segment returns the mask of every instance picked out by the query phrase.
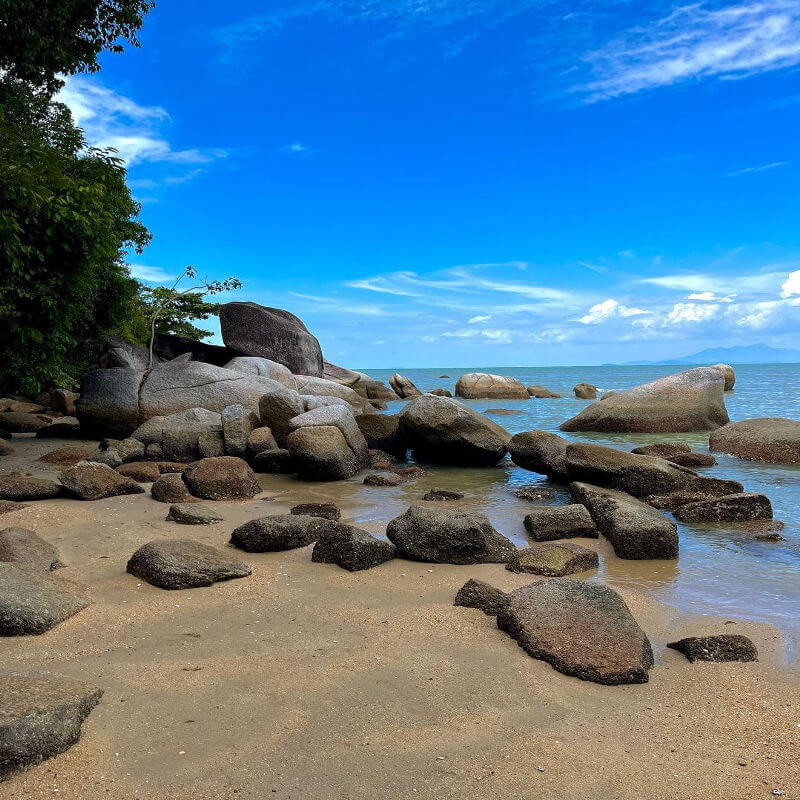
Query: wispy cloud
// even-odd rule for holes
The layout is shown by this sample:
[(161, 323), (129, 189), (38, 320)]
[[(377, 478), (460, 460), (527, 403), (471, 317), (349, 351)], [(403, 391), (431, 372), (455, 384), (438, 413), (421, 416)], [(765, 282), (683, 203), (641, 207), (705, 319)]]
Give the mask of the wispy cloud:
[(129, 267), (131, 275), (136, 278), (151, 283), (162, 283), (175, 280), (176, 274), (181, 270), (176, 270), (176, 273), (170, 273), (161, 267), (155, 266), (136, 264), (130, 264)]
[(573, 88), (589, 103), (704, 78), (732, 79), (800, 65), (800, 4), (795, 0), (745, 0), (745, 2), (724, 4), (696, 3), (679, 6), (669, 14), (646, 25), (634, 27), (608, 42), (606, 46), (586, 53), (583, 58), (595, 77)]
[(69, 107), (77, 125), (82, 128), (90, 146), (105, 148), (114, 148), (128, 166), (146, 162), (156, 162), (185, 165), (207, 163), (226, 157), (226, 151), (219, 148), (195, 148), (177, 149), (170, 143), (165, 132), (170, 120), (168, 113), (162, 107), (143, 105), (100, 84), (95, 78), (86, 76), (68, 76), (57, 99)]
[(729, 173), (729, 177), (733, 177), (753, 173), (759, 173), (790, 165), (790, 161), (777, 161), (775, 162), (767, 163), (762, 165), (752, 166), (740, 169)]

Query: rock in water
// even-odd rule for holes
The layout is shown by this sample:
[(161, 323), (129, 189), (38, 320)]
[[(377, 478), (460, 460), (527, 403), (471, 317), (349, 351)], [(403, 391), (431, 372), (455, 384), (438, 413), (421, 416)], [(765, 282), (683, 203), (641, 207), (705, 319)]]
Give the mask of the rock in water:
[(559, 577), (589, 570), (599, 567), (599, 559), (596, 552), (572, 543), (538, 543), (527, 547), (517, 550), (506, 565), (507, 570), (517, 573), (527, 573), (552, 577)]
[(514, 378), (485, 373), (468, 373), (461, 376), (456, 383), (455, 392), (456, 396), (468, 399), (521, 399), (528, 400), (530, 395), (525, 387), (521, 382)]
[(460, 492), (444, 489), (430, 489), (422, 498), (423, 501), (433, 502), (446, 501), (451, 501), (463, 499), (464, 494)]
[(556, 497), (554, 491), (548, 488), (535, 485), (529, 485), (516, 488), (514, 493), (517, 498), (538, 503), (544, 500), (550, 500)]
[(233, 531), (230, 541), (232, 545), (248, 552), (276, 552), (304, 547), (316, 541), (323, 532), (341, 523), (318, 517), (288, 514), (264, 517), (247, 522)]
[(673, 510), (683, 505), (690, 503), (743, 492), (743, 485), (737, 481), (703, 477), (699, 477), (683, 488), (666, 494), (650, 495), (645, 498), (646, 502), (656, 508), (662, 509)]
[(390, 521), (386, 529), (387, 536), (395, 545), (400, 556), (419, 561), (456, 564), (506, 563), (517, 549), (510, 541), (496, 531), (485, 516), (460, 510), (432, 508), (411, 507), (403, 514)]
[(400, 429), (410, 446), (421, 460), (433, 463), (455, 464), (463, 466), (490, 466), (499, 462), (503, 457), (511, 437), (507, 431), (483, 415), (453, 399), (425, 395), (410, 402), (400, 414)]
[(690, 370), (656, 380), (623, 392), (616, 393), (588, 406), (577, 415), (561, 425), (561, 430), (568, 431), (639, 432), (652, 433), (702, 431), (713, 430), (729, 421), (723, 395), (725, 380), (722, 372), (712, 366)]
[(669, 559), (678, 557), (679, 540), (675, 524), (661, 513), (623, 492), (605, 489), (576, 481), (570, 487), (576, 500), (586, 506), (597, 528), (609, 541), (618, 557), (628, 559)]
[(585, 506), (581, 504), (572, 504), (563, 506), (535, 506), (530, 509), (524, 520), (524, 525), (530, 539), (537, 542), (544, 542), (567, 538), (581, 537), (590, 538), (597, 538), (598, 533), (591, 516)]
[(679, 443), (666, 442), (662, 443), (655, 443), (634, 448), (630, 451), (635, 454), (653, 456), (666, 459), (673, 456), (692, 452), (690, 446), (684, 443)]
[(537, 385), (532, 385), (527, 387), (528, 394), (532, 397), (538, 399), (558, 399), (562, 395), (555, 393), (543, 386)]
[(396, 373), (389, 378), (389, 383), (392, 389), (400, 399), (408, 399), (421, 396), (422, 392), (418, 389), (410, 379), (398, 373)]
[(114, 496), (144, 493), (144, 489), (140, 484), (133, 480), (117, 473), (114, 469), (104, 464), (87, 462), (81, 462), (61, 472), (59, 478), (67, 492), (81, 500), (96, 500)]
[(102, 695), (101, 689), (66, 678), (48, 675), (34, 677), (13, 674), (0, 676), (0, 781), (7, 779), (14, 773), (38, 764), (67, 750), (79, 740), (83, 721), (98, 703)]
[(18, 635), (41, 634), (67, 619), (86, 607), (86, 602), (43, 576), (21, 570), (15, 565), (0, 562), (0, 635), (7, 636)]
[(359, 571), (371, 568), (394, 558), (396, 554), (396, 547), (389, 542), (377, 538), (355, 527), (341, 523), (334, 523), (321, 533), (314, 546), (312, 553), (312, 562), (335, 564), (349, 571)]
[(290, 509), (290, 514), (297, 515), (301, 515), (323, 518), (332, 521), (339, 521), (341, 517), (341, 511), (339, 507), (333, 503), (306, 503), (296, 505)]
[(571, 479), (626, 492), (637, 497), (671, 492), (685, 487), (698, 477), (693, 472), (655, 457), (634, 454), (608, 447), (592, 444), (577, 443), (568, 445), (566, 452), (566, 469)]
[(565, 578), (542, 580), (511, 592), (497, 615), (497, 626), (511, 635), (532, 657), (546, 661), (558, 671), (581, 679), (609, 685), (647, 682), (649, 670), (654, 662), (650, 642), (631, 614), (622, 598), (614, 591), (603, 585)]
[(179, 503), (171, 505), (166, 520), (176, 522), (181, 524), (200, 525), (214, 524), (222, 521), (223, 518), (207, 506), (201, 503), (193, 502), (187, 503)]
[(475, 579), (469, 579), (457, 592), (454, 602), (454, 606), (476, 608), (488, 616), (496, 616), (507, 600), (506, 593), (488, 583)]
[(773, 513), (769, 499), (763, 494), (745, 492), (686, 504), (676, 509), (674, 513), (676, 519), (685, 522), (712, 523), (743, 522), (772, 519)]
[(7, 528), (0, 531), (0, 562), (9, 563), (25, 571), (42, 572), (48, 572), (64, 566), (56, 548), (33, 531), (22, 528)]
[(0, 500), (19, 501), (29, 501), (56, 498), (63, 492), (63, 487), (51, 480), (19, 475), (0, 476)]
[(215, 582), (244, 577), (251, 574), (251, 569), (246, 564), (232, 559), (216, 549), (192, 540), (182, 540), (156, 540), (142, 546), (132, 555), (127, 564), (127, 572), (157, 587), (172, 590), (209, 586)]
[(569, 481), (566, 465), (566, 450), (569, 443), (566, 439), (545, 431), (534, 430), (517, 434), (512, 437), (508, 444), (508, 449), (512, 462), (524, 469), (546, 475), (556, 481)]
[(204, 458), (188, 466), (183, 474), (184, 481), (192, 496), (213, 500), (231, 500), (252, 498), (261, 492), (261, 488), (255, 475), (247, 463), (239, 458), (227, 456), (212, 458)]
[(725, 425), (711, 434), (709, 444), (711, 451), (729, 453), (743, 459), (768, 463), (787, 464), (800, 464), (800, 421), (783, 418), (753, 418)]
[(680, 652), (692, 663), (697, 661), (728, 662), (734, 661), (751, 662), (758, 661), (758, 652), (752, 641), (747, 636), (731, 634), (700, 637), (689, 637), (667, 644), (667, 646)]
[(368, 486), (375, 487), (391, 487), (401, 485), (404, 481), (403, 476), (392, 472), (385, 471), (368, 474), (364, 479), (363, 483)]
[(597, 387), (591, 384), (583, 382), (573, 387), (573, 392), (576, 398), (581, 399), (595, 399), (597, 396)]
[(724, 389), (725, 392), (733, 391), (736, 379), (735, 372), (731, 365), (724, 364), (717, 364), (713, 366), (722, 372), (725, 380)]
[(322, 376), (324, 367), (321, 349), (318, 341), (308, 330), (299, 318), (285, 310), (263, 306), (250, 302), (231, 302), (221, 305), (219, 314), (222, 337), (226, 346), (245, 355), (266, 358), (284, 365), (295, 375)]

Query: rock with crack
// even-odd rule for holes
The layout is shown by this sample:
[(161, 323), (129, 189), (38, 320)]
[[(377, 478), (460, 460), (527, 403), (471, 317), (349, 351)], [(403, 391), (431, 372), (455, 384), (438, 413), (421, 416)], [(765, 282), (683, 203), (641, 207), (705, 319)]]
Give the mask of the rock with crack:
[(746, 636), (733, 634), (722, 634), (722, 635), (698, 637), (689, 637), (676, 641), (668, 643), (667, 646), (680, 652), (692, 663), (699, 661), (718, 662), (753, 662), (758, 661), (758, 654), (757, 649), (751, 640)]
[(645, 683), (654, 662), (652, 650), (649, 640), (618, 593), (603, 585), (566, 578), (550, 578), (528, 585), (509, 593), (497, 616), (497, 626), (512, 636), (529, 655), (545, 661), (562, 673), (582, 679), (608, 685)]
[(678, 557), (679, 541), (677, 528), (673, 522), (656, 510), (626, 493), (602, 488), (585, 483), (577, 482), (570, 485), (574, 498), (587, 508), (597, 528), (609, 541), (618, 557), (626, 559), (672, 559)]
[[(306, 375), (296, 375), (295, 378), (297, 383), (298, 391), (301, 396), (308, 396), (320, 398), (335, 398), (344, 402), (351, 407), (353, 414), (374, 414), (375, 410), (367, 398), (363, 397), (350, 388), (341, 384), (318, 377)], [(315, 406), (307, 404), (306, 408), (310, 409)]]
[(127, 564), (127, 572), (159, 588), (173, 590), (209, 586), (216, 582), (245, 577), (252, 573), (249, 566), (214, 548), (189, 539), (179, 540), (156, 540), (143, 545), (132, 555)]
[(488, 616), (496, 616), (507, 600), (507, 594), (501, 590), (483, 581), (474, 578), (468, 580), (459, 590), (455, 597), (454, 606), (476, 608)]
[(463, 564), (494, 563), (506, 563), (517, 550), (513, 543), (496, 531), (485, 516), (461, 510), (411, 506), (405, 513), (388, 522), (386, 531), (387, 537), (397, 548), (399, 556), (413, 560), (438, 563)]
[(421, 396), (422, 392), (418, 389), (410, 379), (398, 373), (394, 373), (389, 379), (389, 383), (392, 389), (400, 399), (408, 399)]
[(254, 429), (258, 428), (260, 424), (258, 415), (238, 404), (224, 407), (221, 413), (221, 419), (224, 444), (224, 454), (244, 459), (247, 455), (249, 437)]
[(81, 500), (91, 501), (121, 495), (139, 494), (145, 491), (139, 483), (118, 473), (110, 467), (104, 464), (88, 462), (80, 462), (74, 466), (66, 469), (59, 474), (59, 480), (68, 494)]
[(518, 380), (514, 378), (486, 373), (468, 373), (460, 376), (455, 387), (455, 396), (467, 399), (514, 399), (527, 400), (531, 397), (525, 386)]
[(571, 479), (622, 491), (638, 497), (654, 494), (663, 494), (684, 488), (698, 477), (690, 470), (667, 462), (660, 458), (634, 454), (601, 445), (574, 443), (568, 445), (566, 451), (566, 470)]
[(239, 458), (228, 456), (205, 458), (188, 465), (183, 474), (183, 479), (190, 493), (196, 497), (212, 500), (229, 500), (250, 499), (261, 492), (261, 487), (253, 471), (245, 461)]
[(225, 447), (222, 420), (220, 413), (197, 407), (164, 416), (156, 416), (146, 421), (133, 432), (132, 438), (148, 448), (155, 444), (159, 445), (162, 458), (175, 461), (190, 462), (209, 454), (214, 455), (225, 455)]
[(48, 674), (34, 676), (15, 674), (0, 675), (0, 782), (18, 772), (38, 764), (67, 750), (80, 740), (82, 724), (101, 698), (102, 690), (81, 682)]
[(560, 436), (544, 431), (535, 430), (515, 434), (508, 443), (508, 451), (513, 463), (527, 470), (548, 476), (553, 480), (565, 482), (569, 480), (566, 465), (566, 450), (569, 442)]
[(599, 568), (599, 559), (596, 552), (572, 543), (561, 543), (547, 542), (534, 544), (516, 551), (505, 566), (507, 570), (517, 573), (527, 573), (551, 577), (560, 577)]
[(584, 504), (570, 504), (562, 506), (534, 506), (530, 508), (524, 519), (524, 525), (530, 539), (536, 542), (546, 542), (561, 539), (580, 537), (589, 538), (597, 538), (598, 533), (592, 518)]
[(736, 494), (718, 497), (682, 505), (675, 510), (674, 514), (677, 519), (684, 522), (709, 523), (744, 522), (766, 520), (771, 520), (773, 516), (772, 506), (768, 498), (764, 494), (743, 492)]
[(795, 465), (800, 463), (800, 421), (783, 418), (755, 418), (727, 424), (713, 432), (710, 437), (709, 446), (712, 451), (732, 454), (742, 459), (769, 463)]
[(351, 572), (369, 569), (393, 559), (396, 554), (396, 548), (392, 543), (377, 538), (353, 526), (336, 522), (324, 529), (315, 543), (312, 553), (312, 561), (337, 565)]
[(27, 529), (10, 527), (0, 531), (0, 561), (11, 564), (25, 571), (40, 572), (48, 572), (64, 566), (60, 559), (59, 553), (56, 548), (33, 531)]
[(230, 542), (234, 546), (247, 552), (277, 552), (304, 547), (316, 541), (324, 531), (329, 530), (340, 523), (323, 518), (304, 515), (287, 514), (263, 517), (250, 521), (232, 531)]
[(453, 399), (424, 395), (411, 401), (400, 414), (400, 430), (418, 458), (431, 463), (456, 464), (460, 466), (491, 466), (498, 463), (504, 456), (511, 436), (507, 431), (483, 415)]
[(173, 521), (181, 524), (198, 525), (203, 525), (214, 524), (222, 521), (223, 519), (219, 514), (205, 505), (197, 502), (190, 502), (186, 503), (177, 503), (170, 506), (166, 521)]
[(28, 635), (38, 635), (44, 633), (80, 611), (87, 605), (86, 601), (42, 575), (21, 569), (13, 564), (0, 562), (0, 635), (5, 636)]
[(570, 431), (635, 432), (653, 433), (703, 431), (712, 430), (729, 422), (723, 395), (726, 378), (718, 368), (704, 367), (682, 372), (609, 396), (588, 406), (577, 415), (561, 425), (561, 430)]

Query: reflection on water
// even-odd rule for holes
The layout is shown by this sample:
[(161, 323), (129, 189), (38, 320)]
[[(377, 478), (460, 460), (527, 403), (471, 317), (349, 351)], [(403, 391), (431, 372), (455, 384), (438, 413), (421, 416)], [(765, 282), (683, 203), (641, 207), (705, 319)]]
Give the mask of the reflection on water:
[[(616, 558), (607, 543), (600, 540), (601, 568), (599, 578), (615, 585), (642, 588), (662, 602), (695, 612), (742, 617), (775, 624), (800, 643), (800, 469), (759, 464), (717, 454), (719, 464), (700, 473), (740, 481), (748, 491), (764, 492), (772, 501), (776, 518), (785, 523), (784, 542), (756, 542), (744, 532), (725, 528), (679, 524), (681, 550), (678, 561), (628, 561)], [(515, 498), (513, 487), (525, 484), (550, 485), (544, 478), (516, 467), (506, 460), (495, 469), (466, 469), (426, 466), (426, 474), (395, 488), (367, 488), (356, 480), (319, 489), (348, 506), (358, 522), (376, 531), (433, 487), (458, 489), (468, 495), (460, 503), (486, 514), (498, 530), (521, 546), (527, 542), (522, 522), (528, 502)], [(678, 370), (682, 367), (447, 368), (399, 370), (425, 391), (440, 387), (453, 390), (456, 378), (466, 371), (484, 371), (513, 376), (528, 384), (539, 384), (563, 395), (562, 399), (466, 401), (477, 410), (499, 407), (520, 410), (521, 414), (493, 418), (512, 433), (536, 428), (556, 432), (560, 424), (588, 404), (572, 396), (572, 385), (585, 380), (605, 390), (622, 390)], [(762, 416), (782, 416), (800, 420), (800, 365), (743, 365), (736, 367), (737, 381), (735, 391), (725, 396), (731, 420)], [(708, 434), (591, 434), (565, 434), (570, 439), (596, 442), (624, 449), (657, 441), (683, 441), (700, 451), (708, 451)], [(568, 491), (554, 485), (557, 503), (571, 502)], [(370, 374), (385, 381), (394, 370), (369, 370)], [(404, 403), (391, 403), (388, 413), (400, 412)], [(437, 378), (441, 373), (451, 374), (451, 379)]]

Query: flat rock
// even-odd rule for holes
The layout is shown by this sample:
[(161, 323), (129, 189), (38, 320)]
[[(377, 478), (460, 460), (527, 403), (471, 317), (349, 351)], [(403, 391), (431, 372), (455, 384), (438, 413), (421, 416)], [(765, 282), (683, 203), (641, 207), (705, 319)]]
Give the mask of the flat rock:
[(158, 462), (144, 461), (139, 461), (121, 465), (115, 469), (117, 473), (140, 483), (153, 483), (161, 476), (161, 472)]
[(82, 723), (103, 696), (101, 689), (70, 679), (51, 675), (29, 676), (11, 674), (0, 676), (0, 781), (5, 780), (15, 773), (36, 765), (67, 750), (80, 739)]
[(200, 525), (214, 524), (222, 521), (223, 519), (219, 514), (202, 503), (193, 502), (179, 503), (171, 505), (166, 520), (173, 521), (181, 524)]
[(72, 466), (79, 462), (94, 456), (97, 452), (94, 448), (78, 447), (67, 447), (54, 450), (41, 456), (38, 461), (56, 466)]
[(155, 586), (165, 589), (185, 589), (211, 585), (215, 582), (244, 577), (251, 574), (251, 569), (245, 564), (216, 549), (192, 540), (156, 540), (143, 545), (132, 555), (127, 564), (127, 572)]
[(729, 421), (723, 395), (725, 382), (724, 373), (713, 367), (700, 367), (659, 379), (628, 390), (609, 395), (585, 408), (577, 415), (561, 425), (561, 430), (570, 431), (636, 432), (651, 433), (700, 431), (713, 430)]
[(189, 465), (183, 473), (184, 481), (192, 496), (213, 500), (225, 500), (250, 499), (261, 492), (261, 488), (255, 475), (247, 463), (239, 458), (228, 456), (202, 459)]
[(12, 501), (4, 500), (0, 500), (0, 514), (4, 514), (12, 512), (27, 507), (26, 504)]
[(530, 539), (537, 542), (546, 542), (561, 539), (578, 537), (591, 538), (597, 538), (598, 533), (592, 518), (584, 504), (571, 504), (562, 506), (532, 506), (524, 519), (524, 525)]
[(517, 434), (512, 437), (508, 444), (508, 449), (512, 462), (524, 469), (548, 476), (555, 481), (567, 481), (566, 452), (569, 442), (560, 436), (544, 431), (535, 430)]
[(699, 661), (720, 662), (753, 662), (758, 661), (758, 654), (757, 649), (751, 640), (746, 636), (734, 634), (725, 634), (721, 635), (698, 637), (688, 637), (667, 644), (667, 646), (680, 652), (692, 663)]
[(584, 483), (575, 482), (570, 487), (574, 498), (587, 508), (597, 528), (609, 541), (618, 557), (626, 559), (672, 559), (678, 557), (679, 541), (676, 525), (665, 516), (650, 506), (623, 492), (603, 488)]
[(709, 499), (683, 505), (677, 508), (674, 513), (676, 519), (685, 522), (709, 523), (742, 522), (764, 520), (771, 520), (773, 515), (772, 507), (768, 498), (762, 494), (741, 492), (736, 494)]
[(364, 485), (375, 487), (391, 487), (401, 485), (404, 481), (404, 477), (393, 472), (375, 472), (366, 476), (363, 481)]
[(506, 593), (486, 582), (476, 579), (469, 579), (459, 590), (455, 597), (454, 606), (466, 607), (479, 609), (488, 616), (496, 616), (505, 603), (507, 598)]
[(327, 519), (331, 521), (339, 521), (341, 517), (341, 510), (335, 503), (305, 503), (296, 505), (290, 509), (290, 514), (312, 516)]
[(664, 459), (674, 464), (692, 469), (708, 467), (716, 465), (718, 462), (713, 456), (707, 453), (692, 452), (688, 453), (683, 453), (672, 455)]
[(85, 462), (81, 462), (76, 465), (66, 469), (59, 474), (59, 478), (66, 491), (71, 495), (82, 500), (96, 500), (121, 495), (137, 494), (146, 491), (137, 482), (117, 473), (114, 469), (104, 464)]
[(87, 602), (43, 576), (28, 571), (11, 564), (0, 562), (0, 635), (4, 636), (38, 634), (44, 633), (86, 607)]
[(151, 495), (153, 499), (159, 502), (173, 504), (181, 504), (195, 502), (200, 502), (190, 494), (181, 474), (175, 473), (168, 473), (160, 476), (151, 486)]
[(506, 565), (507, 570), (517, 573), (528, 573), (552, 577), (560, 577), (598, 568), (599, 564), (598, 554), (594, 551), (572, 543), (539, 543), (517, 550), (511, 557)]
[(683, 488), (697, 477), (691, 470), (671, 464), (660, 458), (634, 454), (601, 445), (574, 443), (567, 446), (566, 455), (566, 468), (571, 479), (626, 492), (638, 497), (654, 494), (664, 494)]
[(413, 506), (404, 513), (389, 522), (386, 531), (387, 536), (395, 545), (400, 556), (414, 560), (439, 563), (464, 564), (491, 563), (506, 563), (516, 550), (514, 544), (496, 531), (485, 516), (461, 510)]
[(491, 466), (499, 462), (505, 454), (511, 436), (507, 431), (483, 415), (453, 399), (426, 395), (411, 401), (400, 414), (400, 429), (419, 459), (433, 463), (456, 464), (462, 466)]
[(9, 563), (25, 571), (42, 572), (48, 572), (64, 566), (60, 559), (59, 553), (56, 548), (33, 531), (27, 529), (10, 527), (0, 531), (0, 562)]
[(669, 510), (673, 510), (686, 504), (743, 492), (743, 485), (736, 481), (704, 477), (700, 476), (683, 488), (670, 493), (650, 495), (645, 498), (646, 502), (656, 508)]
[(635, 454), (655, 456), (666, 459), (673, 456), (690, 453), (692, 452), (690, 446), (684, 443), (662, 442), (664, 443), (654, 443), (647, 445), (635, 447), (630, 451)]
[(63, 490), (62, 486), (51, 480), (29, 476), (17, 475), (0, 476), (0, 499), (12, 501), (30, 501), (48, 499), (60, 496)]
[(521, 399), (528, 400), (530, 395), (525, 386), (518, 380), (514, 378), (486, 373), (468, 373), (461, 376), (456, 383), (455, 390), (456, 396), (468, 399)]
[(234, 530), (229, 543), (247, 552), (271, 552), (282, 551), (304, 547), (316, 541), (323, 532), (340, 523), (322, 518), (303, 515), (288, 514), (263, 517), (248, 522)]
[(464, 498), (464, 494), (460, 492), (444, 489), (430, 489), (422, 498), (423, 501), (433, 502), (442, 501), (452, 501), (462, 499)]
[(69, 439), (80, 438), (82, 434), (79, 420), (74, 417), (61, 417), (54, 421), (37, 428), (36, 433), (36, 438), (64, 438)]
[(323, 563), (335, 564), (349, 571), (359, 571), (371, 568), (394, 558), (396, 554), (396, 548), (392, 543), (379, 539), (360, 529), (341, 523), (333, 523), (321, 533), (314, 546), (312, 553), (312, 561)]
[(709, 441), (711, 451), (728, 453), (743, 459), (767, 463), (788, 464), (800, 464), (800, 421), (783, 418), (755, 418), (727, 424), (713, 432)]
[(545, 661), (564, 674), (607, 685), (642, 683), (648, 681), (648, 672), (654, 662), (650, 642), (631, 614), (623, 599), (614, 590), (599, 584), (565, 578), (553, 578), (539, 581), (511, 592), (497, 614), (497, 626), (512, 636), (530, 656)]
[(550, 500), (555, 498), (555, 492), (549, 488), (532, 485), (518, 487), (513, 491), (516, 497), (523, 500), (527, 500), (538, 503), (544, 500)]

